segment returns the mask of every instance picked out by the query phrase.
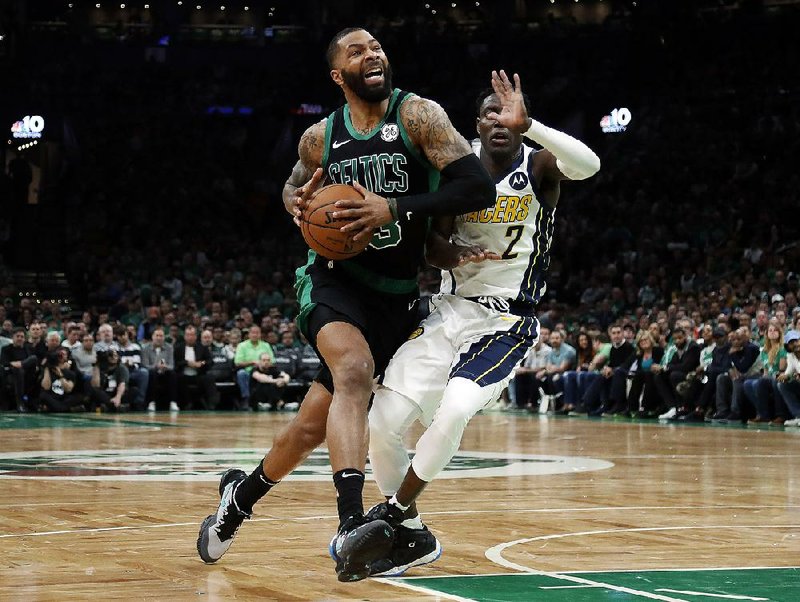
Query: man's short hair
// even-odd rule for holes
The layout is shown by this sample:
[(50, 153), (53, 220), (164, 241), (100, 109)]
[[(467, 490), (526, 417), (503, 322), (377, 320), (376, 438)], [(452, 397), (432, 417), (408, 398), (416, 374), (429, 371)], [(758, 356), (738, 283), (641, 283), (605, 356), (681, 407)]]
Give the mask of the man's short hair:
[(365, 30), (363, 27), (350, 27), (342, 30), (335, 34), (328, 46), (326, 52), (326, 59), (329, 69), (334, 69), (334, 63), (338, 48), (338, 44), (342, 38), (353, 32)]
[(115, 336), (120, 336), (128, 333), (127, 329), (124, 325), (120, 324), (116, 324), (113, 328), (112, 331)]
[(683, 334), (685, 337), (686, 333), (686, 332), (684, 328), (682, 327), (676, 327), (673, 331), (673, 335), (676, 334)]
[(27, 334), (27, 332), (25, 328), (20, 326), (21, 327), (15, 327), (12, 332), (14, 335), (21, 332), (21, 333), (26, 334)]

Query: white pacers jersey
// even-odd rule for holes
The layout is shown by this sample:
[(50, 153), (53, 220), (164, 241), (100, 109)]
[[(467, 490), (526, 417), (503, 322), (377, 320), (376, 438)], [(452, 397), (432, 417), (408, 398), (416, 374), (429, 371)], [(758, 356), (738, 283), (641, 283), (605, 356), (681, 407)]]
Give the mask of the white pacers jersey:
[[(442, 273), (441, 292), (468, 298), (493, 297), (533, 305), (542, 297), (546, 289), (544, 277), (550, 262), (549, 254), (553, 235), (555, 211), (541, 204), (536, 195), (537, 187), (531, 177), (533, 156), (537, 151), (523, 144), (521, 157), (512, 165), (509, 173), (496, 183), (496, 202), (493, 207), (456, 217), (451, 241), (456, 245), (477, 245), (501, 255), (501, 260), (467, 264)], [(480, 157), (480, 140), (472, 141), (473, 151)]]

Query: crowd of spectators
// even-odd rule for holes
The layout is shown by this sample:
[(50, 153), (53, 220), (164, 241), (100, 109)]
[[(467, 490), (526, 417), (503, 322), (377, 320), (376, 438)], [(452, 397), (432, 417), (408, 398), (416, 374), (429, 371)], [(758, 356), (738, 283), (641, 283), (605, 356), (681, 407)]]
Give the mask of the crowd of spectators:
[(560, 321), (551, 327), (542, 325), (539, 342), (518, 370), (503, 408), (599, 417), (631, 417), (696, 422), (740, 422), (781, 426), (800, 426), (800, 311), (795, 292), (789, 291), (784, 295), (776, 294), (767, 302), (697, 322), (687, 307), (673, 305), (653, 316), (643, 316), (638, 322), (626, 321), (615, 322), (604, 331), (595, 324), (580, 327), (571, 344), (566, 341), (566, 324)]
[[(796, 10), (786, 7), (776, 18), (768, 15), (691, 15), (682, 21), (615, 18), (599, 28), (553, 19), (534, 24), (512, 23), (513, 37), (491, 35), (491, 28), (468, 33), (445, 22), (436, 22), (437, 35), (420, 35), (410, 22), (398, 27), (385, 19), (368, 22), (383, 42), (394, 65), (396, 84), (439, 101), (464, 134), (474, 131), (473, 95), (499, 65), (519, 72), (533, 100), (536, 117), (576, 134), (598, 151), (604, 168), (593, 180), (564, 186), (556, 224), (547, 292), (537, 312), (557, 354), (576, 348), (580, 367), (574, 375), (564, 367), (563, 394), (555, 372), (540, 384), (548, 400), (559, 393), (558, 406), (607, 412), (628, 401), (614, 372), (629, 359), (609, 341), (611, 351), (598, 357), (590, 351), (615, 323), (630, 345), (650, 347), (645, 361), (635, 361), (633, 391), (649, 401), (635, 411), (658, 412), (664, 404), (683, 410), (666, 385), (687, 389), (677, 376), (653, 378), (642, 368), (647, 362), (664, 366), (684, 354), (668, 351), (682, 326), (685, 337), (699, 345), (709, 339), (704, 330), (733, 332), (757, 320), (762, 330), (774, 319), (784, 335), (793, 328), (800, 270), (799, 221), (791, 219), (800, 201), (800, 178), (789, 158), (800, 154), (800, 104), (794, 74), (800, 70)], [(95, 336), (106, 323), (117, 346), (143, 345), (139, 372), (127, 371), (133, 387), (125, 394), (134, 408), (150, 405), (149, 386), (166, 395), (158, 403), (181, 403), (179, 369), (193, 371), (203, 351), (184, 338), (237, 347), (253, 324), (262, 327), (259, 339), (275, 348), (291, 335), (297, 341), (292, 271), (304, 262), (304, 245), (280, 201), (281, 186), (297, 156), (294, 147), (301, 131), (321, 115), (302, 115), (298, 107), (320, 105), (325, 113), (341, 102), (320, 58), (328, 30), (307, 43), (258, 50), (168, 48), (166, 62), (144, 62), (142, 48), (126, 45), (104, 48), (41, 39), (18, 67), (27, 77), (8, 76), (50, 113), (64, 117), (63, 164), (58, 181), (40, 194), (43, 206), (57, 215), (51, 243), (59, 241), (82, 316), (59, 316), (57, 306), (20, 302), (12, 286), (0, 291), (13, 327), (23, 327), (36, 346), (32, 325), (71, 336), (65, 325), (71, 318)], [(140, 368), (151, 350), (155, 325), (162, 327), (165, 344), (173, 345), (174, 366), (147, 372)], [(629, 105), (634, 115), (626, 133), (601, 135), (597, 122), (614, 107)], [(190, 387), (208, 408), (225, 386), (212, 388), (196, 376)], [(521, 382), (517, 399), (536, 406), (539, 384)], [(20, 233), (5, 250), (26, 256), (37, 249)], [(438, 273), (424, 270), (419, 283), (423, 296), (438, 288)], [(246, 397), (253, 379), (226, 373), (227, 382)], [(470, 69), (440, 69), (443, 64), (460, 64), (467, 49)], [(256, 385), (248, 403), (256, 396), (269, 406), (273, 400)], [(230, 106), (234, 113), (209, 112), (209, 107)], [(716, 398), (703, 387), (703, 408)], [(409, 51), (437, 60), (409, 60)], [(729, 39), (749, 39), (747, 46), (730, 45)], [(545, 362), (541, 348), (528, 358)]]
[(48, 303), (34, 304), (30, 298), (23, 300), (19, 308), (0, 306), (2, 325), (0, 335), (0, 407), (21, 412), (50, 411), (58, 412), (87, 411), (112, 412), (223, 408), (242, 411), (297, 410), (304, 393), (320, 369), (320, 360), (290, 320), (266, 312), (256, 324), (253, 314), (245, 306), (232, 318), (212, 304), (187, 322), (176, 323), (170, 301), (146, 308), (146, 313), (133, 311), (117, 317), (89, 312), (74, 320), (62, 316), (59, 307)]

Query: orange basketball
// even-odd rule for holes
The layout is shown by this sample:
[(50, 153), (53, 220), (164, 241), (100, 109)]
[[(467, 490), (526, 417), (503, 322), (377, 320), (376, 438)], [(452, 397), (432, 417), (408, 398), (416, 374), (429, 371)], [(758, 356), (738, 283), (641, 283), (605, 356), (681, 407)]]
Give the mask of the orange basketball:
[(352, 186), (343, 184), (332, 184), (319, 189), (311, 198), (306, 209), (301, 216), (301, 230), (304, 238), (309, 247), (327, 259), (340, 260), (352, 258), (364, 250), (370, 244), (371, 236), (359, 241), (352, 241), (353, 234), (342, 232), (338, 230), (349, 221), (345, 219), (333, 219), (332, 214), (336, 211), (335, 202), (341, 200), (359, 200), (364, 197)]

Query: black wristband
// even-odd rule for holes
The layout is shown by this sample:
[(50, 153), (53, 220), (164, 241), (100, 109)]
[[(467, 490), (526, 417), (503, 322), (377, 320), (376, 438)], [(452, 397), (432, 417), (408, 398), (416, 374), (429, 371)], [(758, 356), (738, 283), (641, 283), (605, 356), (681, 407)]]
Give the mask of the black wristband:
[(412, 212), (430, 216), (437, 215), (458, 215), (480, 210), (491, 206), (495, 203), (496, 191), (494, 182), (475, 154), (471, 153), (447, 165), (441, 172), (445, 183), (436, 191), (397, 198), (397, 213), (403, 215)]

